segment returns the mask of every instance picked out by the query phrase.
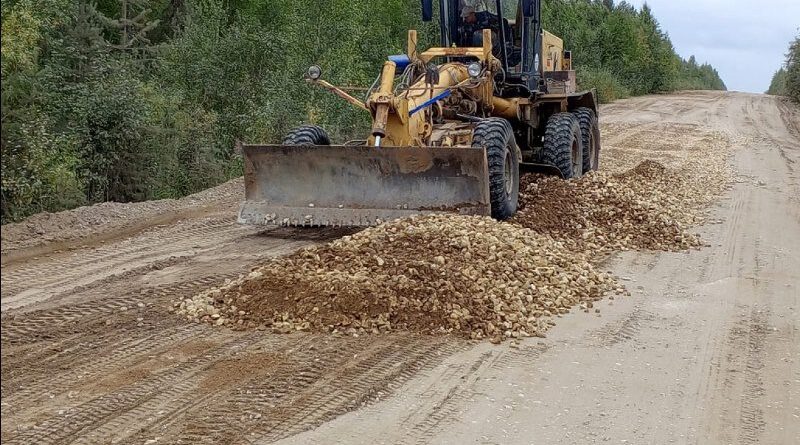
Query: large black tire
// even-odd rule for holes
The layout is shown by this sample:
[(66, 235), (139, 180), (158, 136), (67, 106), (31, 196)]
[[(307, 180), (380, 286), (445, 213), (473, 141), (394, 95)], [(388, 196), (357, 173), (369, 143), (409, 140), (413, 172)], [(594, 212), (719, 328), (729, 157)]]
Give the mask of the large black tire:
[(572, 113), (564, 112), (552, 115), (547, 122), (542, 153), (542, 162), (555, 166), (560, 172), (564, 179), (576, 178), (581, 176), (583, 171), (583, 148), (581, 132), (578, 120)]
[(511, 217), (517, 210), (519, 194), (519, 160), (514, 140), (513, 129), (507, 120), (500, 118), (486, 118), (478, 122), (474, 130), (472, 147), (485, 147), (488, 163), (491, 206), (491, 214), (494, 219), (503, 220)]
[(330, 140), (325, 130), (319, 126), (313, 125), (302, 125), (290, 131), (283, 140), (283, 145), (330, 145)]
[(584, 174), (599, 169), (600, 134), (598, 120), (596, 113), (591, 109), (586, 107), (582, 107), (572, 111), (578, 120), (582, 136), (583, 150), (583, 160), (582, 171)]

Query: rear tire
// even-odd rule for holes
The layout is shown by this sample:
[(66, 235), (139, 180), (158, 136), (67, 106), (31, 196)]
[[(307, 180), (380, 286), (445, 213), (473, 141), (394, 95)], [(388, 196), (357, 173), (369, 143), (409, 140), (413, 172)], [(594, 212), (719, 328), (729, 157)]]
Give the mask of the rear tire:
[(330, 145), (330, 140), (325, 130), (319, 126), (313, 125), (303, 125), (292, 130), (287, 134), (283, 140), (283, 145)]
[(591, 109), (586, 107), (582, 107), (572, 111), (578, 120), (581, 131), (583, 147), (583, 163), (582, 170), (584, 174), (599, 169), (600, 134), (598, 120), (596, 113)]
[(542, 153), (542, 162), (553, 165), (560, 171), (563, 178), (567, 179), (581, 177), (583, 170), (583, 147), (581, 131), (578, 120), (572, 113), (564, 112), (552, 115), (547, 122)]
[(513, 129), (507, 120), (500, 118), (485, 118), (476, 124), (473, 134), (472, 147), (485, 147), (488, 164), (491, 207), (491, 214), (494, 219), (502, 220), (510, 218), (517, 211), (519, 192), (519, 159), (514, 143)]

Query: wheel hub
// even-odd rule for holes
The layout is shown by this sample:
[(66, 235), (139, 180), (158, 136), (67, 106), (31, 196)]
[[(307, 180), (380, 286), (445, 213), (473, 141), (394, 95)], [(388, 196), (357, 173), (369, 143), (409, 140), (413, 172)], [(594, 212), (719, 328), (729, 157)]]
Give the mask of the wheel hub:
[(572, 150), (572, 167), (573, 177), (579, 177), (582, 173), (582, 165), (583, 161), (581, 156), (580, 149), (579, 141), (577, 139), (573, 141)]
[(506, 153), (504, 164), (504, 188), (508, 197), (512, 194), (513, 186), (513, 179), (512, 174), (513, 170), (512, 165), (512, 161), (510, 153)]

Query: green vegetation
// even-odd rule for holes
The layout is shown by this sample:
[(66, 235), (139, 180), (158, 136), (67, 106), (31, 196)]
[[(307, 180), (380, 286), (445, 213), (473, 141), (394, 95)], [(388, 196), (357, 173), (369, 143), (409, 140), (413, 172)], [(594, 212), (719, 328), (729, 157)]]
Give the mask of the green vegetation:
[(800, 103), (800, 34), (790, 44), (788, 53), (786, 55), (785, 66), (780, 68), (774, 75), (771, 81), (767, 94), (780, 95), (786, 96), (790, 98), (794, 101)]
[(767, 94), (785, 96), (787, 95), (787, 72), (785, 68), (781, 67), (773, 76), (773, 77), (766, 93)]
[(661, 28), (647, 4), (639, 11), (625, 2), (616, 4), (612, 1), (581, 1), (543, 0), (542, 19), (545, 29), (563, 38), (567, 48), (573, 51), (579, 84), (584, 88), (593, 87), (598, 89), (601, 100), (605, 102), (629, 96), (686, 89), (713, 89), (724, 90), (725, 86), (715, 69), (707, 64), (698, 65), (693, 56), (685, 61), (677, 55), (667, 34)]
[[(306, 85), (300, 77), (309, 64), (318, 63), (333, 83), (365, 86), (373, 80), (387, 54), (402, 53), (409, 27), (422, 30), (422, 46), (438, 41), (432, 26), (419, 23), (419, 0), (333, 0), (322, 2), (311, 0), (229, 0), (101, 0), (91, 3), (63, 0), (9, 0), (2, 3), (2, 222), (15, 221), (38, 211), (52, 211), (109, 200), (128, 201), (183, 196), (239, 175), (242, 167), (232, 150), (236, 140), (273, 142), (302, 121), (322, 124), (339, 140), (366, 130), (366, 115), (332, 95)], [(725, 88), (713, 68), (680, 59), (648, 8), (638, 11), (624, 3), (577, 0), (545, 0), (543, 18), (547, 29), (563, 37), (573, 53), (582, 87), (598, 87), (602, 100), (686, 88)]]

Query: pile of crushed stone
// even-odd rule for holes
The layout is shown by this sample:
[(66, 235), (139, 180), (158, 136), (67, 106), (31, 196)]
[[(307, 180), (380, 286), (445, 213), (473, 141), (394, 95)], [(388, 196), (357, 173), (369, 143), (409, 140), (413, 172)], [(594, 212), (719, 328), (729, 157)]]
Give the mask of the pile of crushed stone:
[(563, 181), (558, 178), (529, 176), (523, 178), (520, 209), (513, 219), (515, 223), (579, 244), (585, 249), (600, 250), (652, 249), (657, 250), (682, 250), (702, 245), (698, 237), (688, 232), (694, 220), (694, 216), (686, 212), (681, 197), (675, 195), (657, 192), (663, 184), (654, 185), (652, 181), (669, 182), (669, 176), (660, 164), (649, 161), (624, 174), (614, 175), (601, 172), (591, 174), (574, 181)]
[(498, 222), (490, 218), (450, 215), (427, 215), (398, 220), (370, 228), (321, 246), (310, 247), (253, 269), (248, 275), (175, 304), (175, 311), (193, 321), (266, 328), (284, 333), (296, 330), (355, 334), (399, 329), (425, 333), (452, 333), (474, 339), (488, 338), (494, 341), (510, 338), (541, 336), (552, 323), (551, 318), (579, 305), (585, 312), (608, 291), (623, 291), (609, 274), (598, 271), (584, 254), (573, 250), (554, 238), (514, 224)]
[(702, 217), (697, 209), (708, 202), (710, 194), (721, 191), (722, 181), (692, 181), (678, 171), (667, 168), (657, 162), (648, 160), (627, 171), (619, 173), (594, 172), (576, 180), (564, 181), (558, 178), (526, 174), (522, 179), (519, 211), (511, 221), (562, 240), (578, 249), (590, 251), (607, 251), (641, 249), (676, 251), (700, 247), (704, 244), (697, 235), (690, 233), (691, 228), (699, 223)]

